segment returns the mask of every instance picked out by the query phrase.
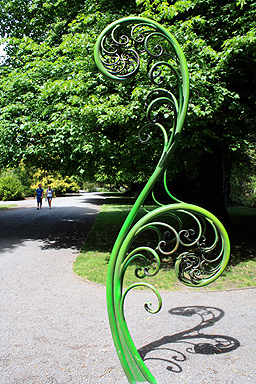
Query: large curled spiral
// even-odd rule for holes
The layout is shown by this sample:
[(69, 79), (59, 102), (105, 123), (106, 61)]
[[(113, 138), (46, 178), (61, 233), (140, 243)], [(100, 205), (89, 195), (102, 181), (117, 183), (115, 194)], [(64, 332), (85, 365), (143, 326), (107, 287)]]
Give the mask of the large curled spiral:
[[(164, 27), (152, 20), (136, 17), (130, 17), (118, 20), (106, 27), (97, 40), (94, 53), (95, 61), (99, 70), (108, 80), (124, 84), (135, 79), (140, 69), (146, 70), (149, 81), (149, 90), (145, 102), (145, 115), (147, 122), (138, 133), (141, 142), (146, 143), (151, 139), (150, 130), (157, 129), (163, 137), (163, 150), (156, 168), (135, 203), (123, 225), (113, 248), (109, 264), (106, 289), (109, 320), (113, 338), (120, 361), (130, 383), (145, 382), (156, 383), (155, 379), (142, 360), (135, 347), (126, 324), (124, 312), (124, 301), (128, 293), (133, 289), (142, 287), (149, 288), (156, 296), (158, 303), (153, 310), (150, 303), (145, 303), (145, 309), (151, 313), (156, 313), (161, 309), (162, 301), (159, 292), (150, 284), (142, 281), (147, 277), (153, 278), (160, 270), (163, 259), (172, 258), (176, 275), (181, 282), (189, 286), (199, 287), (211, 283), (222, 273), (228, 263), (230, 251), (229, 239), (224, 227), (216, 217), (206, 210), (196, 206), (184, 203), (173, 197), (168, 189), (165, 170), (177, 144), (185, 119), (189, 96), (189, 79), (187, 65), (184, 55), (177, 41)], [(140, 220), (136, 222), (137, 215), (149, 193), (153, 191), (156, 181), (163, 176), (164, 184), (167, 193), (172, 200), (172, 204), (164, 205), (160, 203), (153, 197), (158, 207), (145, 214)], [(129, 266), (138, 260), (139, 266), (135, 268), (134, 277), (138, 281), (123, 290), (124, 276)], [(161, 114), (167, 115), (168, 126), (163, 126)]]

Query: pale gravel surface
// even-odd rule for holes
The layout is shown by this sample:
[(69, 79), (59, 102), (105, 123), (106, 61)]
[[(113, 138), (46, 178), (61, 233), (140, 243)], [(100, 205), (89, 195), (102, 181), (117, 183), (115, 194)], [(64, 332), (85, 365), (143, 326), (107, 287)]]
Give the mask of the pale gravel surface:
[[(83, 281), (72, 272), (72, 265), (100, 207), (100, 194), (82, 194), (74, 197), (55, 199), (51, 211), (44, 206), (41, 212), (36, 211), (34, 200), (20, 202), (18, 208), (0, 211), (0, 302), (1, 306), (0, 323), (0, 384), (61, 384), (128, 383), (122, 370), (114, 348), (108, 323), (105, 296), (105, 287)], [(163, 307), (159, 314), (151, 315), (142, 308), (144, 304), (149, 298), (156, 305), (153, 293), (144, 291), (130, 292), (126, 300), (126, 317), (135, 344), (145, 358), (145, 362), (160, 384), (174, 383), (205, 384), (256, 384), (255, 294), (256, 288), (221, 292), (184, 291), (180, 292), (162, 292)]]

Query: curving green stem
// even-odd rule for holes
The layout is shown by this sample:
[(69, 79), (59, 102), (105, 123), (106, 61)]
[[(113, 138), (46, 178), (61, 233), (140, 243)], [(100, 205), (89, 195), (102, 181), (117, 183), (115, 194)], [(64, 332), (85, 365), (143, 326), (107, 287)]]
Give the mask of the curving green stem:
[[(146, 263), (149, 255), (154, 259), (157, 266), (153, 273), (148, 272), (151, 267), (145, 267), (144, 272), (140, 275), (135, 270), (135, 277), (141, 279), (148, 275), (153, 276), (158, 273), (161, 262), (161, 258), (172, 255), (175, 259), (175, 271), (179, 280), (189, 286), (202, 286), (208, 284), (217, 278), (224, 270), (228, 262), (230, 250), (229, 240), (225, 229), (215, 216), (201, 208), (181, 202), (171, 195), (167, 187), (166, 174), (166, 167), (174, 152), (185, 120), (189, 97), (189, 79), (186, 61), (183, 53), (176, 39), (162, 26), (156, 22), (145, 18), (133, 17), (127, 17), (116, 21), (108, 26), (99, 36), (95, 45), (94, 57), (100, 72), (108, 79), (115, 82), (126, 83), (135, 77), (139, 70), (141, 61), (145, 61), (150, 85), (149, 91), (146, 101), (146, 108), (145, 115), (148, 121), (141, 132), (150, 127), (160, 128), (164, 138), (163, 151), (155, 170), (137, 199), (122, 227), (112, 251), (108, 269), (106, 290), (108, 313), (111, 330), (117, 353), (127, 377), (130, 383), (146, 382), (155, 384), (156, 380), (142, 360), (132, 340), (126, 324), (124, 313), (124, 300), (127, 294), (131, 289), (142, 286), (150, 289), (155, 293), (158, 300), (157, 310), (151, 310), (149, 303), (145, 303), (145, 309), (154, 314), (160, 310), (162, 303), (160, 295), (152, 285), (140, 281), (132, 285), (123, 291), (123, 283), (125, 271), (132, 261), (137, 258), (142, 260)], [(167, 192), (174, 203), (169, 205), (162, 205), (147, 214), (136, 223), (136, 217), (146, 198), (153, 188), (160, 176), (164, 176), (164, 185)], [(132, 248), (133, 242), (148, 230), (153, 230), (157, 238), (157, 244), (153, 246), (143, 246)], [(165, 128), (158, 120), (158, 111), (164, 106), (168, 110), (173, 121), (170, 127)], [(207, 224), (210, 229), (210, 246), (206, 234)], [(168, 82), (171, 78), (172, 86), (163, 82), (167, 73)], [(176, 256), (179, 249), (180, 253)]]

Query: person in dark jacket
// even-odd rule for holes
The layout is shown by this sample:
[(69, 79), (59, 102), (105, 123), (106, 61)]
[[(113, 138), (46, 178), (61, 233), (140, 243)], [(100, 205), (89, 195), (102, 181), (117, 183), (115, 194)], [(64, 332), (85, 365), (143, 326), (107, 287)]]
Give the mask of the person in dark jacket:
[(37, 196), (37, 210), (39, 210), (39, 206), (41, 210), (42, 206), (42, 201), (44, 193), (44, 191), (41, 186), (41, 184), (39, 184), (38, 188), (36, 190), (34, 198)]

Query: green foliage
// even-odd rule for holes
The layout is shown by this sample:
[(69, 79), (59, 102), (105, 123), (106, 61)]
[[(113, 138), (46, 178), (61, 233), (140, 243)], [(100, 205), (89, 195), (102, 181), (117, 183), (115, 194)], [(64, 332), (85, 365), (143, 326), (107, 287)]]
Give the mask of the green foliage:
[[(256, 157), (255, 146), (251, 145), (248, 143), (246, 148), (244, 149), (245, 155), (244, 157), (239, 157), (236, 161), (231, 170), (230, 175), (230, 205), (242, 206), (249, 207), (256, 207)], [(250, 157), (250, 161), (246, 160)], [(236, 153), (237, 151), (233, 151)]]
[(46, 190), (50, 184), (52, 186), (51, 187), (54, 191), (54, 195), (57, 196), (62, 196), (68, 194), (66, 193), (71, 193), (78, 192), (79, 190), (79, 185), (75, 179), (71, 176), (62, 177), (58, 172), (52, 173), (47, 172), (39, 170), (37, 170), (34, 174), (30, 187), (33, 192), (33, 196), (35, 192), (35, 191), (38, 187), (39, 182), (41, 184), (43, 189), (46, 191)]
[(239, 2), (235, 0), (229, 2), (212, 0), (176, 1), (140, 1), (136, 1), (143, 9), (142, 15), (156, 20), (164, 24), (176, 36), (184, 51), (189, 67), (191, 90), (191, 95), (186, 127), (183, 138), (185, 151), (181, 151), (177, 166), (182, 168), (185, 163), (189, 162), (191, 169), (191, 162), (196, 164), (200, 162), (204, 151), (211, 152), (216, 144), (221, 145), (223, 158), (227, 168), (238, 159), (238, 155), (245, 155), (245, 150), (249, 142), (255, 142), (255, 113), (254, 102), (256, 94), (255, 66), (256, 48), (256, 5), (254, 1), (247, 1)]
[(24, 198), (24, 188), (21, 182), (20, 181), (13, 172), (9, 171), (8, 171), (0, 177), (0, 200), (6, 201), (7, 200), (20, 200)]
[[(24, 164), (31, 165), (50, 171), (58, 169), (64, 174), (79, 174), (87, 178), (104, 179), (105, 175), (114, 179), (123, 157), (122, 149), (129, 152), (134, 140), (127, 131), (131, 132), (130, 119), (138, 115), (138, 102), (130, 104), (128, 93), (117, 85), (107, 84), (97, 72), (93, 60), (92, 50), (96, 39), (100, 32), (113, 18), (124, 16), (124, 8), (121, 14), (111, 14), (107, 12), (81, 12), (69, 26), (70, 33), (63, 36), (59, 45), (51, 46), (47, 41), (39, 44), (28, 35), (20, 39), (14, 38), (9, 39), (9, 46), (15, 47), (15, 55), (10, 56), (9, 74), (0, 81), (0, 129), (1, 137), (0, 144), (1, 162), (3, 166), (19, 164), (22, 159)], [(121, 94), (127, 95), (123, 105)], [(1, 67), (0, 71), (5, 71), (7, 67)], [(132, 1), (127, 3), (127, 7), (131, 5)], [(127, 158), (125, 165), (130, 164)], [(127, 177), (119, 175), (121, 179)]]
[(69, 177), (69, 176), (64, 177), (57, 172), (51, 173), (40, 170), (33, 168), (29, 168), (24, 166), (22, 163), (18, 168), (14, 169), (10, 169), (6, 171), (3, 171), (0, 177), (0, 200), (17, 200), (22, 199), (25, 197), (34, 196), (37, 187), (40, 182), (45, 190), (47, 190), (49, 184), (53, 188), (56, 196), (62, 196), (71, 193), (78, 192), (80, 188), (80, 184), (73, 176)]
[(251, 207), (256, 207), (256, 176), (254, 175), (250, 176), (247, 178), (243, 178), (244, 172), (235, 172), (230, 176), (232, 177), (231, 184), (231, 192), (230, 194), (231, 204), (242, 206)]
[(53, 42), (59, 41), (62, 35), (67, 32), (68, 25), (84, 6), (87, 1), (81, 0), (32, 0), (28, 1), (20, 0), (10, 0), (12, 1), (0, 0), (0, 17), (1, 21), (0, 28), (0, 35), (3, 36), (22, 38), (24, 35), (33, 38), (33, 40), (41, 42), (42, 41), (47, 40), (52, 43)]
[(34, 196), (34, 189), (31, 188), (31, 183), (37, 171), (37, 169), (33, 167), (25, 167), (22, 161), (18, 168), (17, 168), (12, 169), (12, 171), (19, 180), (23, 186), (24, 190), (24, 193), (25, 197)]
[(111, 184), (107, 184), (94, 182), (89, 182), (87, 181), (82, 183), (83, 185), (82, 189), (87, 192), (104, 192), (113, 191), (111, 192), (117, 191)]

